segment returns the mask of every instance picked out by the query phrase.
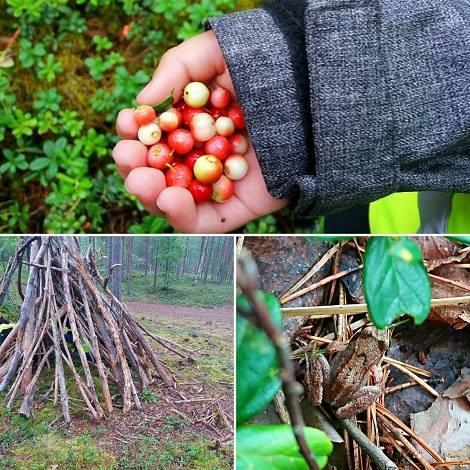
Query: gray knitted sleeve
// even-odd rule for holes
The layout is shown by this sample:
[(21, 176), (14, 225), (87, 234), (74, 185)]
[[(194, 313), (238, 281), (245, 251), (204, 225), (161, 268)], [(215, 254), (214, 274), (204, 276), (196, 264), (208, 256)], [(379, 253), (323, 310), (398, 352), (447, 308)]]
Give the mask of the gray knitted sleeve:
[(295, 201), (297, 212), (311, 215), (330, 212), (369, 202), (393, 192), (423, 190), (470, 192), (470, 0), (281, 0), (270, 2), (263, 8), (210, 19), (206, 26), (213, 29), (220, 44), (246, 117), (250, 135), (270, 193), (276, 197), (289, 197)]

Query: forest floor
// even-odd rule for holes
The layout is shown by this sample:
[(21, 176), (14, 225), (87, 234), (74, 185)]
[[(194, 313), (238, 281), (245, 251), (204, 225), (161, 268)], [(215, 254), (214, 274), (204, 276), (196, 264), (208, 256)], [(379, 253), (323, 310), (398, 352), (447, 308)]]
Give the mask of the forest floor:
[[(159, 382), (140, 393), (143, 408), (124, 415), (118, 408), (105, 423), (96, 424), (90, 419), (79, 399), (72, 403), (73, 422), (67, 427), (59, 417), (60, 412), (49, 399), (41, 409), (36, 409), (33, 419), (27, 420), (0, 407), (0, 458), (2, 469), (131, 469), (139, 470), (154, 469), (190, 469), (219, 470), (232, 468), (233, 454), (232, 436), (233, 410), (233, 307), (229, 306), (207, 309), (197, 307), (157, 304), (140, 301), (127, 302), (132, 315), (150, 332), (177, 342), (187, 348), (196, 351), (193, 355), (194, 362), (183, 359), (164, 349), (151, 340), (153, 346), (170, 369), (177, 391), (166, 390)], [(185, 403), (174, 403), (185, 399), (196, 397), (201, 401)]]

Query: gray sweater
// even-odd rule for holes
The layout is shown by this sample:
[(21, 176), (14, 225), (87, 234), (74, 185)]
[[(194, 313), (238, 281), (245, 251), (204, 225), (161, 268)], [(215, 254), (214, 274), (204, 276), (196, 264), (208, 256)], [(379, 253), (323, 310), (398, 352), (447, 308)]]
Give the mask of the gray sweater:
[(220, 44), (246, 117), (250, 135), (270, 193), (276, 197), (290, 197), (295, 201), (297, 212), (305, 214), (327, 213), (370, 202), (393, 192), (420, 191), (470, 192), (470, 0), (281, 0), (270, 2), (263, 8), (210, 19), (207, 26), (213, 29)]

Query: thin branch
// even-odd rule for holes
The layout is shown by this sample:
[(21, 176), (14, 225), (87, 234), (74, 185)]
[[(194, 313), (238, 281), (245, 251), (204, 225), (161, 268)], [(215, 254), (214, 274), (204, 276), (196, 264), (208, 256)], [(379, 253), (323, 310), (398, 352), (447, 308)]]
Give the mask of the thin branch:
[(256, 268), (254, 262), (249, 256), (248, 252), (241, 252), (237, 265), (237, 281), (238, 285), (247, 298), (253, 308), (252, 315), (247, 316), (250, 321), (254, 315), (256, 319), (255, 323), (263, 330), (272, 342), (276, 350), (281, 369), (280, 373), (283, 391), (286, 397), (286, 404), (293, 426), (293, 430), (300, 452), (303, 456), (310, 470), (317, 470), (318, 468), (313, 455), (306, 441), (304, 433), (305, 425), (299, 401), (299, 396), (302, 389), (301, 385), (296, 381), (294, 365), (290, 358), (291, 351), (287, 341), (282, 333), (276, 328), (264, 303), (256, 294)]

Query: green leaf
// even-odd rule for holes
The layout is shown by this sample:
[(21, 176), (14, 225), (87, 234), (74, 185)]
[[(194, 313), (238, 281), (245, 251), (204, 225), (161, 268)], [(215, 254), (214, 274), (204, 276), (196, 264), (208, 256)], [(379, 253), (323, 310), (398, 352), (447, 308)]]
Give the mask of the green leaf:
[[(291, 425), (271, 425), (267, 426), (255, 425), (237, 427), (237, 470), (247, 470), (251, 469), (262, 470), (302, 470), (309, 469), (298, 448)], [(333, 451), (333, 445), (324, 432), (310, 427), (305, 427), (304, 434), (307, 442), (319, 467), (324, 469), (328, 460), (328, 455)]]
[(41, 170), (45, 168), (49, 165), (51, 161), (49, 158), (43, 157), (39, 157), (32, 161), (30, 165), (30, 169), (34, 171), (36, 171)]
[(394, 238), (390, 237), (371, 237), (366, 247), (364, 273), (365, 296), (368, 305), (369, 317), (377, 328), (384, 328), (392, 324), (394, 320), (404, 314), (412, 316), (417, 324), (423, 323), (429, 314), (431, 303), (431, 287), (429, 277), (422, 260), (420, 248), (407, 237)]
[(161, 102), (154, 106), (156, 112), (160, 113), (161, 112), (165, 111), (171, 107), (173, 107), (172, 106), (174, 102), (173, 94), (173, 90), (167, 98), (166, 98)]
[(470, 245), (470, 236), (458, 235), (456, 236), (452, 236), (446, 237), (450, 240), (466, 245)]
[[(237, 423), (243, 423), (263, 410), (273, 398), (281, 386), (281, 381), (279, 377), (277, 354), (273, 345), (265, 333), (254, 326), (241, 315), (237, 315)], [(273, 320), (278, 328), (281, 324), (281, 313), (279, 303), (274, 295), (258, 293), (264, 300)], [(245, 296), (239, 295), (237, 301), (237, 308), (246, 311), (250, 311), (250, 306)]]

